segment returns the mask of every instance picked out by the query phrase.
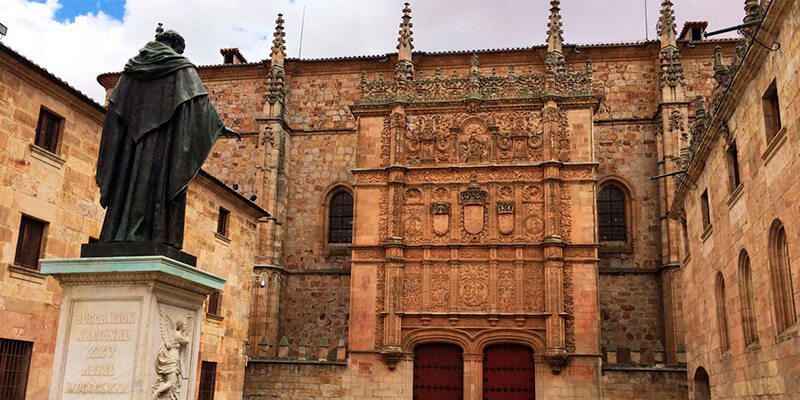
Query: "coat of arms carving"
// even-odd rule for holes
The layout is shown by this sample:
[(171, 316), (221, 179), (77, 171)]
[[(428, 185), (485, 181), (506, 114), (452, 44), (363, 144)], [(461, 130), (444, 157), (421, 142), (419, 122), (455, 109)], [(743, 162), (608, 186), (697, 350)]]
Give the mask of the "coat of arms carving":
[(464, 230), (469, 234), (476, 235), (482, 232), (485, 225), (485, 221), (484, 217), (487, 198), (487, 192), (479, 187), (476, 181), (473, 180), (465, 191), (460, 192), (460, 197), (463, 209), (463, 220), (462, 222)]
[(500, 233), (504, 235), (508, 235), (512, 233), (514, 229), (515, 206), (513, 202), (497, 202), (498, 225), (498, 229)]
[(450, 203), (435, 203), (432, 205), (433, 221), (433, 231), (436, 235), (441, 236), (445, 235), (449, 231), (450, 209)]

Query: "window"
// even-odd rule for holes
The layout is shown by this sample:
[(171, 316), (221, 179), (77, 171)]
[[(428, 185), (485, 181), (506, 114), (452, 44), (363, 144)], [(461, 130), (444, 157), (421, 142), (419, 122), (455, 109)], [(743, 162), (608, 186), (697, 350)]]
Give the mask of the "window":
[(781, 333), (794, 324), (797, 320), (793, 293), (792, 277), (791, 275), (787, 241), (785, 229), (780, 221), (775, 221), (770, 231), (769, 259), (770, 269), (770, 277), (773, 295), (777, 333)]
[(691, 40), (694, 41), (698, 41), (702, 40), (702, 29), (698, 27), (695, 27), (691, 28)]
[(230, 53), (226, 53), (228, 54), (224, 54), (224, 64), (233, 64), (234, 62), (234, 54)]
[(711, 400), (710, 381), (709, 376), (706, 371), (703, 367), (698, 367), (695, 374), (693, 381), (695, 400)]
[(45, 229), (47, 225), (45, 222), (23, 215), (21, 220), (18, 240), (14, 263), (19, 266), (25, 267), (38, 270), (40, 257)]
[(63, 118), (41, 107), (36, 130), (35, 143), (36, 145), (49, 151), (52, 153), (56, 153), (58, 149), (58, 141), (63, 122)]
[(762, 101), (766, 131), (767, 143), (771, 142), (781, 129), (781, 123), (778, 94), (776, 82), (774, 79), (762, 98)]
[(343, 191), (339, 191), (332, 196), (329, 202), (329, 220), (328, 243), (352, 243), (353, 210), (353, 199), (349, 192)]
[(201, 367), (198, 400), (213, 400), (215, 392), (216, 371), (217, 363), (214, 362), (203, 361)]
[(7, 400), (25, 400), (27, 383), (31, 354), (33, 343), (29, 342), (6, 339), (0, 339), (0, 399)]
[(230, 214), (229, 210), (221, 207), (219, 209), (217, 229), (217, 233), (222, 236), (227, 237), (228, 233), (228, 230)]
[(717, 312), (719, 336), (720, 348), (720, 352), (724, 353), (728, 351), (730, 347), (727, 315), (726, 296), (724, 279), (720, 271), (717, 273), (716, 288), (716, 296)]
[(750, 261), (749, 257), (746, 251), (742, 250), (739, 257), (739, 264), (738, 268), (739, 272), (739, 287), (742, 311), (742, 321), (745, 343), (747, 345), (758, 341), (758, 337), (755, 310), (755, 301), (753, 295)]
[(690, 254), (690, 245), (688, 231), (688, 227), (687, 222), (685, 218), (681, 218), (682, 235), (684, 248), (684, 257)]
[(740, 177), (738, 155), (737, 147), (735, 142), (732, 142), (729, 146), (726, 152), (726, 156), (728, 163), (729, 176), (730, 190), (733, 191), (737, 189), (741, 182)]
[(221, 316), (220, 312), (221, 302), (221, 292), (217, 291), (213, 291), (209, 296), (207, 311), (207, 313), (216, 316)]
[(600, 241), (623, 241), (627, 240), (626, 203), (624, 191), (616, 186), (609, 186), (601, 189), (598, 198), (598, 225)]
[(702, 216), (703, 228), (706, 229), (711, 225), (710, 212), (709, 201), (708, 190), (706, 189), (701, 196), (701, 208)]

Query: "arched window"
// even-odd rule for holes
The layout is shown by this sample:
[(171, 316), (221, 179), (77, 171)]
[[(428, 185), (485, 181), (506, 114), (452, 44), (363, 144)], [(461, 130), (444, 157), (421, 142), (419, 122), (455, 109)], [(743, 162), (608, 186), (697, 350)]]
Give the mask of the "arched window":
[(353, 209), (353, 196), (345, 190), (341, 190), (332, 195), (329, 201), (328, 220), (328, 243), (352, 243)]
[(718, 272), (716, 282), (716, 297), (717, 313), (720, 348), (720, 352), (723, 353), (727, 352), (730, 347), (729, 340), (726, 300), (725, 283), (721, 272)]
[(698, 367), (695, 374), (693, 381), (695, 400), (711, 400), (710, 389), (710, 381), (709, 377), (707, 373), (703, 367)]
[(600, 190), (598, 197), (598, 228), (601, 241), (627, 241), (627, 236), (626, 199), (623, 190), (616, 186), (607, 186)]
[(796, 322), (796, 313), (793, 295), (793, 289), (787, 240), (785, 229), (780, 221), (775, 221), (770, 232), (769, 254), (770, 276), (773, 294), (777, 332), (781, 333)]
[(738, 273), (739, 281), (739, 289), (741, 301), (742, 313), (742, 323), (744, 334), (745, 346), (758, 341), (758, 337), (755, 310), (755, 301), (753, 295), (750, 261), (749, 257), (746, 251), (742, 250), (739, 257)]

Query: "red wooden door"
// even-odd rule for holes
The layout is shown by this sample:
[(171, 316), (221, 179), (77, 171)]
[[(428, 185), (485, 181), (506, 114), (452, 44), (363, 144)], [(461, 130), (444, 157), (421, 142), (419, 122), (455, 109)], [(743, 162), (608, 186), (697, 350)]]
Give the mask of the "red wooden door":
[(454, 345), (446, 344), (424, 344), (416, 347), (415, 351), (413, 373), (413, 400), (463, 400), (463, 367), (462, 352), (460, 348)]
[(484, 353), (483, 376), (483, 400), (535, 400), (534, 362), (532, 350), (524, 346), (504, 344), (487, 347)]

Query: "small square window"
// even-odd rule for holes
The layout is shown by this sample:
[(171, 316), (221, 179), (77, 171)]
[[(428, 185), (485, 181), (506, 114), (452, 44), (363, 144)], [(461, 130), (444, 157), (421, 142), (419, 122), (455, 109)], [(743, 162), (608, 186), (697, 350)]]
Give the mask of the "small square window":
[(228, 236), (228, 232), (230, 213), (230, 211), (220, 206), (219, 211), (218, 218), (217, 233), (222, 236), (226, 237)]
[(17, 265), (37, 270), (39, 269), (39, 261), (42, 249), (43, 239), (47, 223), (27, 216), (23, 215), (21, 220), (18, 240), (14, 263)]
[(36, 131), (35, 142), (36, 145), (53, 153), (57, 153), (60, 135), (64, 119), (57, 115), (42, 107), (40, 110)]
[(729, 176), (730, 190), (733, 191), (739, 186), (741, 182), (740, 177), (738, 154), (736, 143), (732, 142), (726, 151), (726, 156), (728, 164)]
[(776, 82), (774, 79), (763, 96), (762, 100), (765, 124), (767, 143), (770, 143), (780, 131), (782, 127), (780, 115), (780, 108)]
[(710, 213), (708, 190), (706, 189), (701, 196), (701, 208), (703, 223), (703, 227), (704, 229), (708, 228), (711, 224)]
[(220, 312), (221, 304), (221, 292), (217, 291), (213, 291), (209, 296), (207, 309), (207, 313), (211, 315), (217, 316), (221, 316)]

